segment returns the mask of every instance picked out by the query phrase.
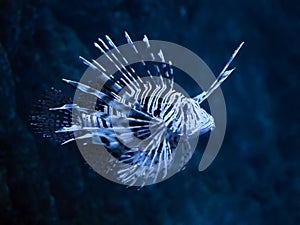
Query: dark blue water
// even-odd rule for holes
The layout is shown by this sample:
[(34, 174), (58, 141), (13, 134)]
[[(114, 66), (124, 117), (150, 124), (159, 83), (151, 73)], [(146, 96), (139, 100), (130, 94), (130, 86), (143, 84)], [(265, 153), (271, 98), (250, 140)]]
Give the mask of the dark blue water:
[[(113, 0), (69, 1), (8, 1), (0, 0), (0, 105), (0, 224), (13, 224), (98, 225), (160, 224), (165, 225), (253, 225), (293, 225), (300, 224), (300, 166), (299, 115), (300, 27), (300, 6), (297, 1), (229, 1), (168, 0), (164, 1)], [(177, 43), (190, 49), (200, 56), (216, 74), (220, 71), (232, 52), (242, 40), (246, 43), (233, 64), (238, 68), (222, 87), (227, 109), (227, 131), (222, 148), (216, 159), (208, 169), (201, 173), (196, 170), (208, 137), (201, 137), (197, 150), (186, 169), (164, 182), (138, 190), (116, 184), (101, 177), (86, 164), (74, 143), (60, 146), (33, 134), (28, 124), (28, 116), (33, 105), (44, 91), (54, 86), (68, 94), (72, 94), (72, 89), (62, 82), (62, 78), (79, 80), (86, 68), (78, 59), (79, 55), (89, 58), (96, 58), (101, 55), (93, 46), (94, 40), (107, 34), (119, 44), (125, 44), (124, 30), (129, 32), (133, 40), (141, 40), (145, 33), (149, 38)], [(190, 94), (198, 94), (196, 89), (192, 89)]]

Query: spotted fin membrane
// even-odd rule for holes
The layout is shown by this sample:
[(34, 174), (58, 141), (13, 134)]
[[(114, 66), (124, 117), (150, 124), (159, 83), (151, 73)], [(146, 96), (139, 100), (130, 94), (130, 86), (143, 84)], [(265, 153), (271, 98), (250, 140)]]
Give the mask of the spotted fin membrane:
[[(31, 125), (36, 132), (42, 134), (45, 138), (49, 138), (63, 144), (73, 141), (82, 140), (86, 143), (90, 142), (95, 145), (104, 146), (106, 151), (116, 160), (124, 164), (124, 168), (116, 172), (120, 183), (130, 186), (137, 184), (137, 180), (144, 180), (137, 185), (142, 186), (164, 180), (167, 176), (174, 163), (179, 164), (178, 171), (188, 162), (192, 154), (189, 144), (189, 139), (212, 130), (215, 126), (213, 117), (199, 106), (235, 69), (227, 69), (243, 44), (241, 43), (210, 88), (193, 98), (187, 97), (174, 88), (174, 74), (171, 61), (166, 62), (162, 49), (156, 54), (150, 53), (152, 59), (158, 58), (162, 63), (147, 63), (140, 56), (139, 73), (132, 65), (128, 65), (127, 59), (123, 56), (109, 36), (105, 36), (105, 40), (99, 39), (93, 45), (118, 69), (118, 74), (107, 74), (105, 67), (94, 60), (90, 61), (80, 56), (84, 64), (98, 73), (98, 77), (104, 84), (100, 90), (93, 87), (92, 85), (66, 79), (62, 80), (78, 89), (82, 94), (95, 96), (97, 100), (95, 106), (91, 108), (75, 104), (60, 91), (53, 88), (44, 95), (34, 108), (31, 115)], [(139, 52), (129, 35), (125, 31), (125, 38), (134, 51), (139, 56)], [(180, 158), (176, 160), (174, 155), (179, 144), (183, 146)], [(146, 35), (142, 40), (148, 48), (150, 43)], [(116, 49), (115, 53), (108, 53), (111, 49)]]

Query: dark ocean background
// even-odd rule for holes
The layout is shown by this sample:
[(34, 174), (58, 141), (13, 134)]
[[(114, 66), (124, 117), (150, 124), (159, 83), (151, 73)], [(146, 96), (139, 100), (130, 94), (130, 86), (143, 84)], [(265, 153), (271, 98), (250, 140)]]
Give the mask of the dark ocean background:
[[(300, 126), (299, 82), (300, 72), (300, 1), (266, 0), (247, 1), (169, 0), (164, 1), (140, 0), (41, 1), (6, 1), (0, 0), (0, 144), (0, 225), (137, 225), (300, 225)], [(72, 93), (72, 89), (60, 80), (64, 78), (79, 80), (86, 68), (78, 59), (79, 54), (89, 59), (101, 56), (93, 45), (94, 40), (107, 34), (119, 44), (125, 44), (124, 30), (129, 32), (133, 40), (141, 40), (145, 33), (152, 39), (173, 42), (188, 48), (200, 56), (216, 75), (221, 70), (233, 51), (241, 41), (245, 41), (245, 45), (232, 65), (238, 68), (222, 86), (227, 108), (227, 131), (223, 145), (216, 159), (208, 169), (200, 173), (198, 167), (208, 135), (201, 137), (198, 148), (186, 169), (164, 182), (141, 189), (125, 187), (107, 180), (96, 173), (85, 163), (75, 143), (61, 146), (32, 133), (27, 121), (31, 108), (44, 92), (54, 86), (68, 94)], [(195, 95), (199, 90), (190, 89), (191, 95)]]

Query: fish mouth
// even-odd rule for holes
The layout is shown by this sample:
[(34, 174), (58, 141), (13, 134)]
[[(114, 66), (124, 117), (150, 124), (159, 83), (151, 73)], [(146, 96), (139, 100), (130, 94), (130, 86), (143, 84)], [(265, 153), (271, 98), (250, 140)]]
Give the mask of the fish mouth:
[(211, 119), (210, 123), (206, 124), (208, 125), (203, 127), (200, 129), (199, 135), (201, 135), (208, 132), (213, 130), (214, 128), (215, 130), (216, 125), (215, 125), (213, 117), (211, 115)]

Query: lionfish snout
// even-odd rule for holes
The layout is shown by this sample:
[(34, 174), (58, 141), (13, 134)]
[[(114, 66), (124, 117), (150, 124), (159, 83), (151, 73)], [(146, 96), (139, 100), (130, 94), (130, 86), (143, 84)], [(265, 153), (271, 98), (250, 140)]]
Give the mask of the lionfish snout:
[(186, 135), (186, 137), (191, 138), (197, 137), (202, 134), (206, 133), (214, 129), (215, 127), (214, 119), (205, 109), (201, 108), (200, 104), (196, 101), (194, 99), (188, 98), (186, 99), (186, 103), (182, 109), (182, 120), (181, 122), (184, 129), (184, 135)]

